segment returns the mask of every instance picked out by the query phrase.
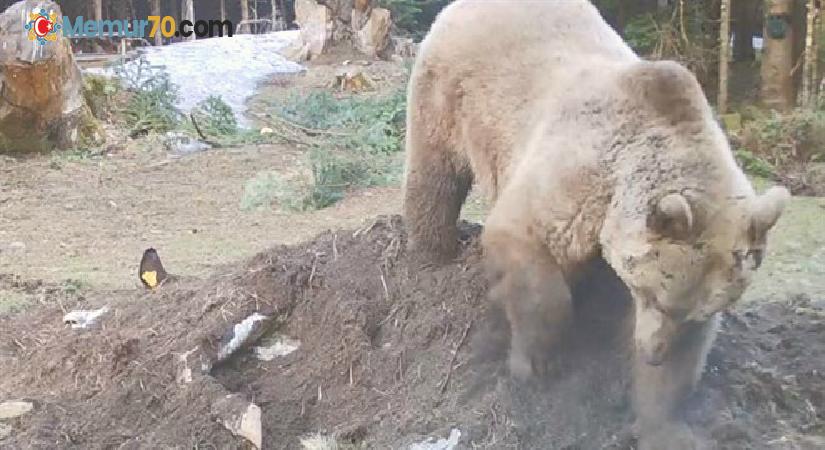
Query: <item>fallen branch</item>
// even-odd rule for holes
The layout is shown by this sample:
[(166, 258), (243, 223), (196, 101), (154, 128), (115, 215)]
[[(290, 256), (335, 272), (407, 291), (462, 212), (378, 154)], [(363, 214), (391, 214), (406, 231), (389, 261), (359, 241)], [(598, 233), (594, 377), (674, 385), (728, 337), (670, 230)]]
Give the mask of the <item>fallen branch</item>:
[(201, 130), (199, 126), (195, 117), (194, 113), (190, 112), (189, 115), (191, 121), (197, 133), (202, 141), (210, 145), (214, 148), (220, 148), (221, 146), (219, 143), (209, 140)]

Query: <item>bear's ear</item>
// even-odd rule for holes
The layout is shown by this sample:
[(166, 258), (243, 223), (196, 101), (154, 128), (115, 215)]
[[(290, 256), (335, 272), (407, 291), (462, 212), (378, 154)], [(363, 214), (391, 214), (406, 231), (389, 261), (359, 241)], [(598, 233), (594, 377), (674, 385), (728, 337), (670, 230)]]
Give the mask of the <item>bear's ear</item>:
[(676, 193), (672, 193), (664, 196), (653, 206), (648, 221), (648, 226), (658, 233), (665, 236), (676, 239), (683, 239), (689, 236), (694, 226), (694, 215), (691, 207), (687, 200), (683, 195)]
[(702, 120), (706, 101), (700, 86), (692, 73), (678, 63), (670, 61), (641, 61), (634, 64), (622, 74), (621, 78), (624, 89), (630, 101), (658, 117), (667, 120), (672, 125), (691, 123)]
[(790, 194), (786, 188), (779, 186), (774, 186), (760, 196), (755, 199), (752, 206), (749, 233), (750, 240), (754, 243), (760, 243), (764, 241), (768, 232), (777, 222), (790, 198)]

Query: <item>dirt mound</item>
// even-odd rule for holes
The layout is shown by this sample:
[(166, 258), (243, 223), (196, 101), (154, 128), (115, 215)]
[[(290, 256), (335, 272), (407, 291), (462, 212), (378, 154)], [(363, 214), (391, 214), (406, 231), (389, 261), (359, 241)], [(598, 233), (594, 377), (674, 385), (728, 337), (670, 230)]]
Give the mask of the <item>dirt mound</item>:
[[(630, 448), (634, 445), (628, 395), (627, 356), (614, 315), (630, 305), (625, 290), (605, 264), (596, 262), (586, 284), (575, 288), (581, 338), (565, 360), (563, 375), (527, 386), (510, 383), (503, 365), (509, 330), (499, 311), (486, 303), (476, 226), (464, 225), (462, 255), (450, 266), (415, 268), (405, 259), (403, 225), (398, 217), (388, 217), (360, 230), (329, 232), (304, 245), (272, 248), (240, 266), (218, 271), (211, 279), (168, 285), (155, 293), (128, 291), (86, 302), (84, 308), (110, 307), (94, 328), (71, 329), (61, 324), (62, 308), (48, 303), (4, 319), (0, 331), (0, 400), (21, 399), (35, 403), (33, 412), (13, 420), (10, 436), (0, 439), (0, 448), (149, 448), (176, 447), (249, 448), (249, 444), (224, 428), (226, 397), (261, 407), (263, 448), (301, 448), (300, 439), (315, 432), (333, 436), (344, 448), (402, 448), (430, 437), (447, 438), (453, 429), (461, 431), (459, 448)], [(825, 431), (825, 304), (807, 299), (794, 299), (782, 304), (763, 304), (727, 315), (702, 383), (686, 414), (696, 430), (719, 448), (821, 448)], [(264, 319), (250, 326), (252, 337), (266, 343), (281, 335), (300, 342), (297, 351), (265, 361), (244, 347), (225, 360), (221, 353), (244, 331), (236, 325), (251, 317)]]

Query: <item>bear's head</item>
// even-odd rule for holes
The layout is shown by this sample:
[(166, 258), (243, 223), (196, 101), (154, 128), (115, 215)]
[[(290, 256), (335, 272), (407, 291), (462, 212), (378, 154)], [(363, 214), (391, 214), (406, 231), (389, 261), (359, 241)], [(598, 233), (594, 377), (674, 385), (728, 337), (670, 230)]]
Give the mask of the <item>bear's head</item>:
[(633, 294), (636, 312), (636, 347), (650, 365), (660, 364), (684, 331), (692, 326), (706, 322), (741, 297), (753, 273), (761, 265), (765, 250), (767, 233), (777, 221), (789, 196), (788, 190), (775, 186), (762, 195), (743, 195), (726, 197), (724, 201), (713, 204), (700, 196), (671, 192), (650, 200), (643, 223), (639, 220), (619, 224), (618, 232), (603, 234), (605, 256)]
[(633, 294), (636, 313), (636, 348), (650, 364), (660, 364), (685, 331), (705, 323), (740, 298), (765, 254), (766, 235), (779, 218), (790, 193), (778, 186), (757, 197), (744, 175), (735, 163), (723, 132), (719, 127), (695, 77), (678, 63), (664, 61), (634, 63), (621, 73), (619, 89), (628, 111), (633, 111), (636, 122), (635, 134), (617, 156), (615, 169), (618, 184), (601, 230), (600, 238), (603, 255)]

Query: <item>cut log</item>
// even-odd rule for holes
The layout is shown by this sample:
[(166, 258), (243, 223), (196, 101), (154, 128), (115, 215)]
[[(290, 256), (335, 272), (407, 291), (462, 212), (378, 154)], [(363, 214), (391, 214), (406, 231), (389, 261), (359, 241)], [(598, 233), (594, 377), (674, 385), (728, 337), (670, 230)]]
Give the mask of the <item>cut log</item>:
[[(13, 5), (0, 15), (0, 95), (0, 151), (15, 152), (50, 150), (56, 148), (67, 148), (98, 143), (102, 138), (102, 132), (91, 114), (83, 96), (81, 74), (73, 56), (70, 43), (56, 27), (60, 24), (61, 10), (55, 2), (27, 0)], [(44, 9), (49, 20), (55, 20), (54, 32), (47, 35), (41, 43), (25, 31), (22, 18), (31, 18), (31, 14)]]

